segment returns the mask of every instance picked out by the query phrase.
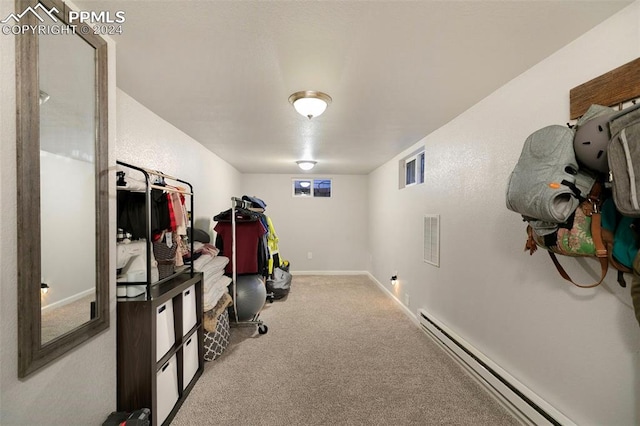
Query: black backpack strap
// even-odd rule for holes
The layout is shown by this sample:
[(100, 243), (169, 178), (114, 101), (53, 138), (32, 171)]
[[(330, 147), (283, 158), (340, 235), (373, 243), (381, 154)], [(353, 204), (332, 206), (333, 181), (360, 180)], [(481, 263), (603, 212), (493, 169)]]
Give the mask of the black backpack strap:
[(570, 188), (576, 198), (581, 202), (585, 200), (586, 199), (582, 196), (581, 192), (577, 186), (573, 183), (566, 180), (561, 180), (561, 184), (566, 186)]

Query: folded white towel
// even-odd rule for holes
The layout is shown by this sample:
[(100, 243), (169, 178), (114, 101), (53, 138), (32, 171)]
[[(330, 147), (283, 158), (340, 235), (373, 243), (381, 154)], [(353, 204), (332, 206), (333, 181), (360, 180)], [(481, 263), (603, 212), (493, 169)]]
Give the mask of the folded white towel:
[(231, 277), (223, 275), (216, 278), (212, 277), (208, 277), (204, 278), (203, 285), (203, 292), (205, 293), (213, 288), (222, 287), (227, 287), (232, 281)]
[(217, 256), (213, 257), (210, 255), (203, 255), (194, 261), (194, 269), (199, 272), (215, 272), (220, 270), (224, 270), (225, 266), (229, 263), (229, 258), (222, 256)]
[(224, 276), (214, 282), (204, 283), (203, 300), (203, 306), (205, 312), (211, 309), (215, 306), (220, 298), (227, 290), (228, 285), (232, 282), (232, 278)]
[(193, 266), (195, 270), (201, 272), (204, 266), (206, 265), (214, 259), (211, 255), (202, 255), (196, 259), (193, 263)]

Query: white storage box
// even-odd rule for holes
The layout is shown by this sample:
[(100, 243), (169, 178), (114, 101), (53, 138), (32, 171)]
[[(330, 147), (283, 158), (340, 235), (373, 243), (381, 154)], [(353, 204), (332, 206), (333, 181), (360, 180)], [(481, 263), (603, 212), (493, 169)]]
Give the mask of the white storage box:
[(183, 390), (186, 389), (195, 375), (198, 369), (198, 344), (197, 333), (189, 338), (185, 343), (183, 347)]
[(196, 301), (195, 286), (192, 286), (182, 292), (183, 297), (182, 301), (183, 305), (183, 336), (187, 334), (196, 324)]
[(156, 413), (151, 414), (155, 416), (157, 425), (161, 425), (171, 412), (179, 397), (178, 391), (177, 368), (177, 362), (176, 355), (173, 355), (162, 367), (157, 373), (157, 408)]
[(173, 300), (168, 300), (167, 302), (157, 307), (156, 316), (156, 362), (160, 360), (171, 348), (175, 344), (175, 339), (173, 305)]

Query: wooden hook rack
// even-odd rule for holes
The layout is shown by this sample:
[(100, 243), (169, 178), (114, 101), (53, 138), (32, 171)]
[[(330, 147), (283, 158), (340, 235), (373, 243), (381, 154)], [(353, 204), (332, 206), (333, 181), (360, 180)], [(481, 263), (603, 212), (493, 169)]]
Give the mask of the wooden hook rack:
[(592, 104), (614, 107), (635, 99), (640, 98), (640, 57), (611, 71), (597, 77), (570, 90), (570, 119), (576, 119), (583, 115)]

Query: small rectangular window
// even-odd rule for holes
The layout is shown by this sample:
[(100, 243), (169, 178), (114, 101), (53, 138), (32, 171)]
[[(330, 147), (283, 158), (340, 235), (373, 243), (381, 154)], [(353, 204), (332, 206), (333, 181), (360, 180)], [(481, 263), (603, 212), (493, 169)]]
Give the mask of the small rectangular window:
[(425, 167), (425, 153), (423, 148), (422, 150), (417, 151), (401, 160), (399, 164), (401, 180), (399, 187), (402, 188), (424, 183)]
[(312, 184), (311, 180), (294, 180), (294, 191), (293, 195), (296, 196), (311, 196), (312, 190)]
[(331, 179), (293, 179), (293, 197), (331, 197), (332, 189), (331, 191), (332, 183)]
[(405, 173), (405, 185), (408, 186), (416, 183), (416, 159), (414, 158), (409, 161), (406, 162)]
[(314, 197), (331, 197), (331, 180), (322, 179), (320, 180), (314, 180)]

